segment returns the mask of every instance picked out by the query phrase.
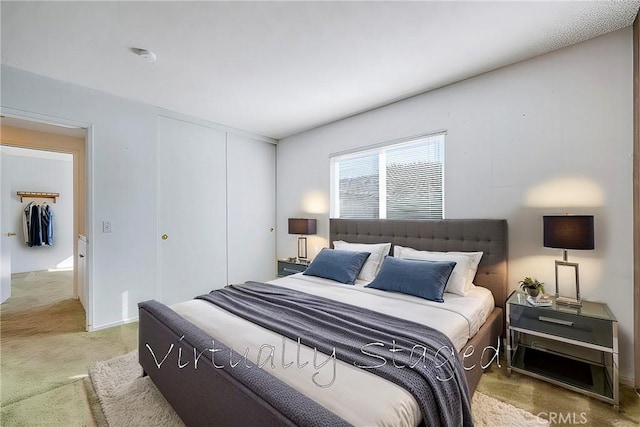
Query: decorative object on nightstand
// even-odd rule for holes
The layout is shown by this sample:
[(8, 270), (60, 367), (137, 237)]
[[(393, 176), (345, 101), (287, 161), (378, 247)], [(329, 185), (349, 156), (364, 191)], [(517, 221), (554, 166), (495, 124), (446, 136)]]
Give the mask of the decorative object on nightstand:
[(507, 333), (507, 371), (510, 376), (512, 371), (531, 376), (610, 403), (617, 409), (619, 404), (618, 343), (618, 322), (606, 304), (587, 301), (583, 300), (581, 307), (573, 307), (557, 303), (557, 297), (548, 296), (552, 303), (550, 307), (534, 307), (528, 304), (529, 297), (524, 293), (515, 291), (509, 296), (506, 305)]
[(528, 295), (535, 298), (540, 294), (540, 292), (544, 293), (544, 283), (537, 280), (537, 279), (529, 277), (525, 277), (524, 279), (518, 282), (520, 286), (521, 290), (525, 291)]
[[(579, 283), (579, 274), (578, 263), (568, 262), (567, 249), (590, 250), (594, 249), (594, 217), (591, 215), (567, 215), (561, 216), (557, 216), (543, 216), (543, 223), (544, 247), (563, 249), (563, 261), (555, 260), (556, 302), (559, 304), (564, 304), (574, 306), (581, 306), (581, 301)], [(575, 298), (560, 295), (559, 268), (567, 267), (573, 268), (575, 272), (575, 282), (576, 294)]]
[(307, 241), (306, 236), (316, 234), (316, 219), (292, 218), (288, 218), (288, 233), (301, 235), (298, 238), (298, 260), (307, 260)]
[(531, 295), (527, 296), (527, 302), (531, 305), (535, 307), (551, 307), (553, 304), (552, 299), (547, 295), (540, 295), (536, 297), (532, 297)]

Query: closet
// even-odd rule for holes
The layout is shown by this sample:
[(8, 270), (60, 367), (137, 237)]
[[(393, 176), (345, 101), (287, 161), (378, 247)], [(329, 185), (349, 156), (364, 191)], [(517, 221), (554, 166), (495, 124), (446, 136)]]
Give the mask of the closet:
[(177, 303), (225, 285), (227, 260), (226, 253), (226, 132), (159, 115), (158, 122), (158, 199), (160, 299), (165, 304)]
[(158, 299), (167, 304), (183, 301), (227, 284), (254, 280), (265, 281), (275, 278), (275, 152), (275, 145), (247, 136), (242, 136), (219, 129), (160, 115), (157, 122), (158, 206)]
[(276, 262), (275, 226), (276, 220), (276, 198), (275, 183), (276, 145), (267, 142), (233, 134), (228, 134), (227, 147), (227, 188), (228, 224), (228, 283), (243, 283), (249, 280), (264, 282), (275, 278)]

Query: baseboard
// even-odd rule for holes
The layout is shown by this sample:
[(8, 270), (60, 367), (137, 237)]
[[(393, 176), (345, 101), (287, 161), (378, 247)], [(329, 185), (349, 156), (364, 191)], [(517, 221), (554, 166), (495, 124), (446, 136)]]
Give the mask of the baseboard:
[(138, 321), (138, 316), (134, 317), (102, 325), (97, 326), (95, 327), (91, 326), (88, 328), (88, 332), (93, 332), (101, 330), (119, 326)]
[(619, 382), (624, 385), (628, 386), (632, 388), (635, 388), (635, 383), (633, 378), (619, 376)]

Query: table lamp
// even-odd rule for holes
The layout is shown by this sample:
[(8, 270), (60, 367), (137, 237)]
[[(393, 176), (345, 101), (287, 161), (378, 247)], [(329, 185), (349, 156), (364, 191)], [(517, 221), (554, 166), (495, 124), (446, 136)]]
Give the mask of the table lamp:
[[(556, 299), (556, 303), (574, 306), (582, 306), (581, 302), (579, 284), (579, 272), (578, 263), (568, 262), (567, 250), (571, 249), (584, 250), (594, 250), (594, 216), (590, 215), (558, 215), (556, 216), (543, 216), (543, 243), (544, 247), (563, 249), (563, 261), (555, 260)], [(575, 269), (576, 298), (560, 296), (559, 288), (558, 267), (571, 267)]]
[(316, 234), (316, 219), (292, 218), (288, 218), (288, 233), (301, 235), (298, 238), (298, 259), (305, 261), (307, 258), (307, 242), (306, 235), (311, 235)]

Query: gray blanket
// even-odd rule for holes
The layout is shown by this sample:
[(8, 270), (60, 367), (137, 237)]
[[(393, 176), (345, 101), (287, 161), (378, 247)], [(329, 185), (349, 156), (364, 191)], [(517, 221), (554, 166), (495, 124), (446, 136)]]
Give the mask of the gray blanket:
[(371, 371), (378, 375), (403, 387), (413, 395), (419, 404), (426, 426), (473, 426), (469, 396), (464, 370), (456, 355), (455, 348), (447, 336), (432, 328), (351, 305), (273, 285), (251, 282), (240, 285), (232, 285), (196, 298), (210, 302), (232, 313), (295, 341), (329, 355), (335, 351), (336, 358)]

